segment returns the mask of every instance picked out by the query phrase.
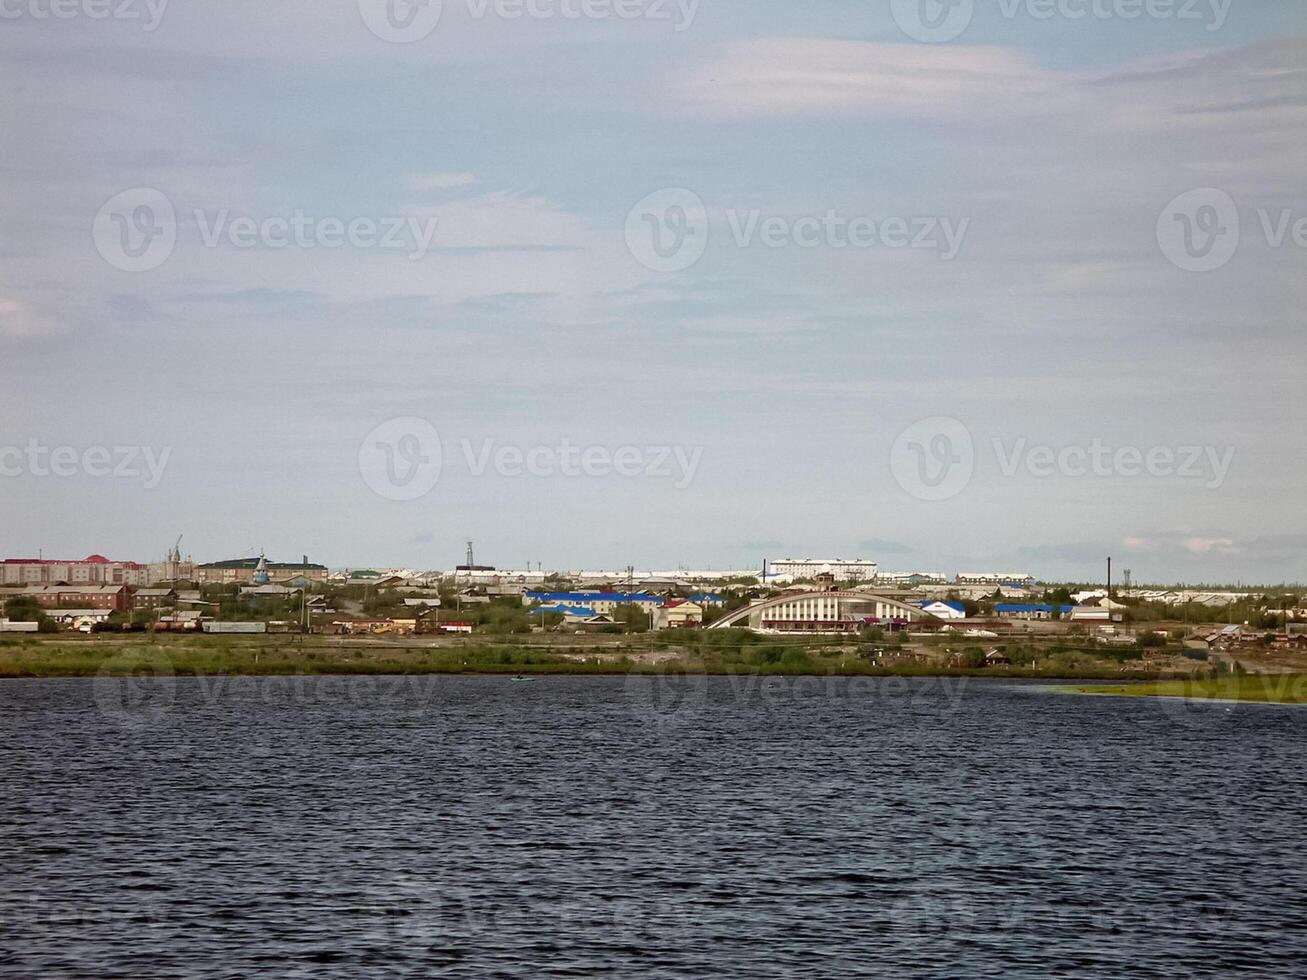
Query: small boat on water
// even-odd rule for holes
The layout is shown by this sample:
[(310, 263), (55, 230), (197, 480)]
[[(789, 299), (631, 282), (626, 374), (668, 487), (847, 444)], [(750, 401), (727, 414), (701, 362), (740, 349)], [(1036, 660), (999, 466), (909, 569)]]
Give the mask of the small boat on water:
[(537, 677), (531, 676), (516, 675), (511, 678), (511, 682), (526, 682), (535, 681)]

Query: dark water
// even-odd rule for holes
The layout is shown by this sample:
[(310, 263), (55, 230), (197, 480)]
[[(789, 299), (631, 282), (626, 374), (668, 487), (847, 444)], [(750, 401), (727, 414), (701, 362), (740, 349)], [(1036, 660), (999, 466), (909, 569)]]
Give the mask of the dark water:
[(0, 972), (15, 976), (797, 976), (1307, 976), (1307, 711), (1290, 707), (1152, 702), (1049, 694), (1029, 685), (973, 680), (688, 680), (559, 677), (518, 684), (503, 678), (365, 678), (0, 681), (4, 740), (0, 756)]

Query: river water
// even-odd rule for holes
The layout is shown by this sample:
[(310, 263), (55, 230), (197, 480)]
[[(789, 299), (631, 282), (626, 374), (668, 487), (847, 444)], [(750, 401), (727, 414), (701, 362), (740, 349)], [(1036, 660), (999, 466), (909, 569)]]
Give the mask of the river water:
[(821, 977), (844, 976), (1307, 976), (1307, 709), (1286, 706), (1149, 701), (1052, 693), (1036, 684), (972, 679), (702, 679), (551, 677), (525, 683), (494, 677), (0, 680), (0, 868), (0, 972), (9, 976), (392, 976)]

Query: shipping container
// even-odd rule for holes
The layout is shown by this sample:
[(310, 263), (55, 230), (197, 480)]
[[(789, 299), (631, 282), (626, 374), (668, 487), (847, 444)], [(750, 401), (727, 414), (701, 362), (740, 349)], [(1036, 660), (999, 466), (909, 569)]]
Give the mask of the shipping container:
[(204, 632), (209, 633), (232, 634), (259, 634), (267, 632), (267, 624), (263, 622), (233, 622), (207, 621), (202, 624)]

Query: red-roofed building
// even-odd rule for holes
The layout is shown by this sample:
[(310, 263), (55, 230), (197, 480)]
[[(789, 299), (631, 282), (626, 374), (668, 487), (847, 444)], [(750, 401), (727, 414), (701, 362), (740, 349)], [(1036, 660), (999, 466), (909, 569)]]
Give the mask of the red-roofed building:
[(700, 626), (703, 618), (703, 606), (697, 603), (678, 598), (666, 601), (663, 606), (654, 611), (654, 629), (683, 628), (690, 628)]
[(113, 561), (98, 553), (81, 560), (60, 560), (21, 558), (0, 559), (0, 584), (7, 585), (114, 585), (143, 586), (148, 584), (149, 572), (148, 566), (130, 561)]

